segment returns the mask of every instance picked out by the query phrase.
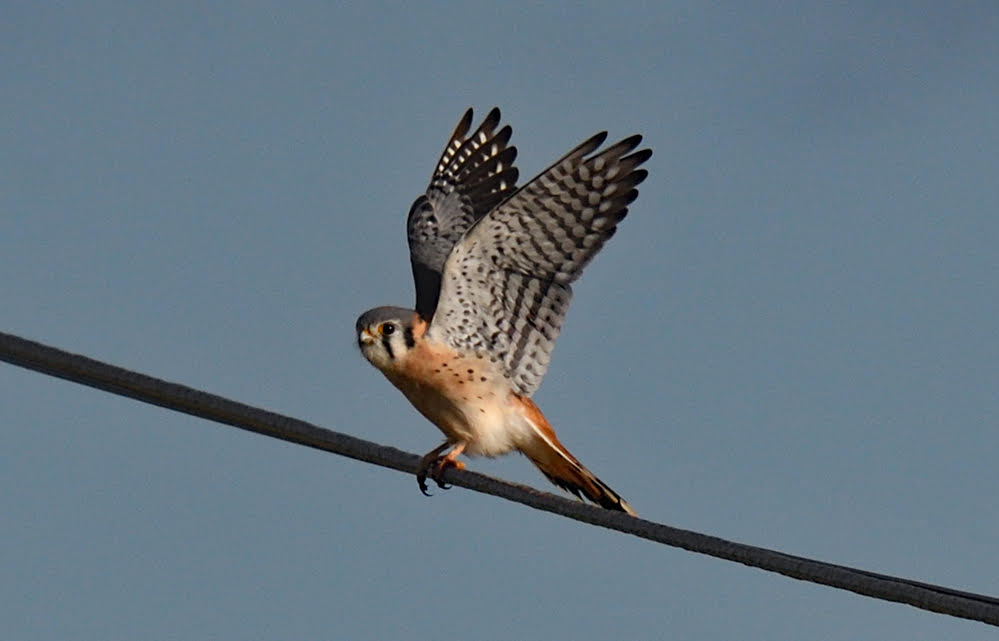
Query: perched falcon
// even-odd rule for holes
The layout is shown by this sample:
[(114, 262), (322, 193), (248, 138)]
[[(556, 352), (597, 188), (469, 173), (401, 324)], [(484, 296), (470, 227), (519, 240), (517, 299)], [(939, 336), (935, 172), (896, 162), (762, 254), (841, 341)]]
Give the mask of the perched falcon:
[(500, 112), (494, 108), (471, 135), (472, 109), (464, 114), (442, 153), (425, 194), (416, 199), (408, 215), (407, 229), (416, 293), (416, 310), (380, 306), (361, 315), (355, 324), (360, 351), (445, 435), (445, 442), (423, 457), (417, 477), (420, 488), (426, 494), (428, 474), (443, 488), (442, 472), (449, 466), (463, 468), (458, 455), (495, 457), (518, 449), (556, 485), (604, 507), (635, 514), (627, 502), (580, 463), (558, 440), (554, 431), (530, 397), (541, 383), (571, 298), (571, 284), (610, 237), (638, 194), (636, 187), (648, 174), (639, 167), (653, 154), (649, 148), (635, 151), (643, 138), (637, 134), (601, 150), (607, 132), (593, 135), (520, 189), (516, 188), (515, 147), (509, 145), (512, 129), (509, 125), (499, 128)]

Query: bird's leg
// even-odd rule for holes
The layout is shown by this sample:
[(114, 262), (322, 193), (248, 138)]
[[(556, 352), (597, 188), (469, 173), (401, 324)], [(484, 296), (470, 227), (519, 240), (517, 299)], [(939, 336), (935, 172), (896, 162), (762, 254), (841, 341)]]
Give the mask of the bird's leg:
[[(417, 470), (417, 477), (418, 485), (422, 493), (427, 496), (432, 496), (428, 491), (428, 487), (425, 481), (431, 468), (436, 466), (441, 453), (452, 445), (447, 441), (442, 444), (422, 457)], [(436, 472), (431, 475), (436, 482)]]
[(430, 477), (435, 481), (441, 489), (448, 489), (452, 486), (446, 484), (441, 477), (445, 470), (449, 467), (453, 467), (460, 470), (465, 468), (464, 462), (456, 460), (458, 456), (462, 454), (466, 446), (466, 443), (458, 443), (447, 455), (437, 458), (430, 473)]

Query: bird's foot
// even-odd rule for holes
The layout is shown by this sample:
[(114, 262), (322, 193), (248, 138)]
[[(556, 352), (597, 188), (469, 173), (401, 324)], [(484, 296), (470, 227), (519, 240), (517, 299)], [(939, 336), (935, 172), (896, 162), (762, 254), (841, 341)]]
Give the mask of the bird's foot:
[(445, 444), (429, 453), (423, 457), (417, 470), (417, 479), (420, 490), (426, 496), (431, 496), (426, 481), (428, 477), (435, 481), (440, 488), (445, 490), (451, 487), (442, 478), (446, 469), (452, 467), (461, 470), (465, 469), (465, 463), (455, 459), (464, 451), (464, 446), (457, 446), (445, 455), (440, 454), (449, 444)]
[(446, 469), (451, 467), (462, 470), (466, 467), (464, 462), (455, 460), (447, 456), (438, 458), (431, 469), (430, 476), (437, 484), (442, 489), (450, 489), (451, 485), (447, 484), (443, 479), (443, 474)]

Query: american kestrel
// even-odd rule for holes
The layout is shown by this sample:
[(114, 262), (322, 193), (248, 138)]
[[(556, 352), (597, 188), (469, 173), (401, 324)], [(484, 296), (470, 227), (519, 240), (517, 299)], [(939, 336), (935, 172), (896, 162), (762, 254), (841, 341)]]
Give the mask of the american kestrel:
[(607, 132), (590, 137), (522, 188), (517, 189), (516, 148), (508, 144), (513, 130), (508, 124), (499, 130), (500, 112), (494, 108), (471, 136), (472, 110), (465, 112), (441, 155), (425, 194), (416, 199), (408, 215), (407, 232), (416, 291), (416, 310), (382, 306), (361, 314), (355, 326), (360, 350), (445, 436), (445, 441), (423, 457), (417, 477), (420, 489), (427, 494), (427, 474), (443, 488), (442, 472), (448, 467), (465, 468), (458, 455), (495, 457), (518, 449), (555, 485), (604, 507), (635, 514), (630, 505), (578, 461), (558, 440), (553, 429), (531, 398), (544, 376), (572, 294), (570, 285), (614, 232), (638, 194), (636, 187), (648, 174), (638, 167), (652, 155), (651, 149), (635, 150), (643, 138), (637, 134), (599, 151)]

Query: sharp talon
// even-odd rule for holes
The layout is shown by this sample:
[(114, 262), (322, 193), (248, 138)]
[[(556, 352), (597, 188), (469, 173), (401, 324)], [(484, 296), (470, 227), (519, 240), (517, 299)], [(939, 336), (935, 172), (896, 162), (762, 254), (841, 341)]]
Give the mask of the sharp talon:
[(433, 495), (428, 490), (428, 486), (426, 482), (428, 472), (432, 465), (432, 461), (423, 460), (418, 468), (416, 476), (419, 488), (422, 494), (429, 497)]
[(418, 485), (420, 489), (421, 493), (428, 497), (433, 496), (428, 490), (428, 486), (425, 481), (426, 477), (423, 473), (417, 476)]
[(442, 456), (439, 454), (450, 446), (446, 443), (422, 457), (417, 473), (418, 486), (425, 496), (433, 496), (428, 490), (426, 480), (428, 476), (435, 481), (439, 488), (446, 490), (452, 487), (442, 479), (443, 472), (449, 467), (454, 467), (458, 469), (465, 469), (465, 464), (454, 459), (465, 449), (461, 444), (446, 455)]
[(447, 484), (442, 480), (441, 476), (445, 467), (444, 463), (446, 459), (440, 457), (433, 465), (431, 469), (430, 476), (436, 483), (438, 487), (445, 490), (450, 489), (451, 486)]
[(449, 490), (452, 486), (444, 481), (442, 477), (447, 468), (452, 467), (460, 470), (465, 468), (465, 464), (461, 461), (457, 461), (452, 458), (446, 456), (438, 459), (432, 467), (430, 476), (437, 484), (440, 489)]

